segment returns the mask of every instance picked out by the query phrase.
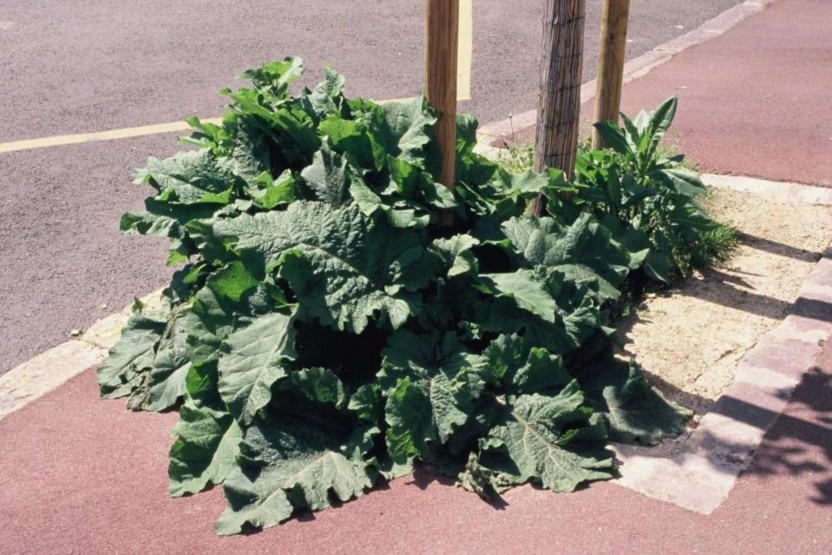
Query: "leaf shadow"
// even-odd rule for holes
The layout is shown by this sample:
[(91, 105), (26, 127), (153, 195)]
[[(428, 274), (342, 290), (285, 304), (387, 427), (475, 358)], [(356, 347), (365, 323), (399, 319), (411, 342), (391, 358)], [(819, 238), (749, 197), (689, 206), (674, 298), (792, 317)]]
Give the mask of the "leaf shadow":
[[(425, 463), (417, 463), (411, 476), (412, 480), (407, 484), (412, 484), (424, 491), (433, 484), (438, 484), (442, 486), (457, 487), (456, 480), (444, 473), (436, 466)], [(484, 502), (496, 510), (504, 510), (510, 505), (500, 494), (495, 494), (487, 498), (479, 496)]]

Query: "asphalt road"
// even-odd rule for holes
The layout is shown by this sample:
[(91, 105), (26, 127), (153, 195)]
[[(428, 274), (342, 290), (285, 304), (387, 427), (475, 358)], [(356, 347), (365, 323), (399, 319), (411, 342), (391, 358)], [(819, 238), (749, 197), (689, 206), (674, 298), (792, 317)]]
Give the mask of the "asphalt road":
[[(329, 64), (348, 76), (348, 95), (380, 99), (413, 96), (420, 92), (422, 75), (424, 1), (270, 1), (224, 2), (145, 0), (112, 3), (101, 0), (0, 0), (0, 143), (177, 121), (194, 114), (209, 118), (221, 114), (223, 101), (214, 91), (236, 84), (234, 77), (246, 68), (289, 55), (303, 56), (311, 85), (319, 79), (322, 67)], [(167, 156), (180, 149), (170, 134), (0, 154), (0, 375), (42, 351), (67, 340), (72, 329), (80, 329), (167, 282), (170, 270), (164, 267), (165, 243), (151, 239), (119, 236), (116, 229), (121, 212), (139, 209), (147, 191), (130, 184), (129, 173), (150, 155)], [(535, 107), (542, 0), (478, 0), (474, 2), (474, 46), (471, 100), (460, 104), (486, 124)], [(632, 0), (627, 57), (631, 58), (688, 31), (736, 4), (741, 0)], [(588, 0), (584, 79), (595, 76), (601, 0)]]

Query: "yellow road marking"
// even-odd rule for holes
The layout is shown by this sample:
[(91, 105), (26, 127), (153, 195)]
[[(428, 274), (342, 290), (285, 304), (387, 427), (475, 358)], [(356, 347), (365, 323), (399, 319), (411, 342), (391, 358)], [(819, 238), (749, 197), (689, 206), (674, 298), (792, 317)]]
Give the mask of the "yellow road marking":
[[(0, 143), (0, 153), (68, 145), (128, 138), (190, 130), (189, 126), (185, 121), (119, 129), (98, 132), (48, 137), (28, 140)], [(218, 118), (214, 119), (201, 120), (205, 122), (219, 124), (222, 120)]]
[[(152, 135), (186, 131), (191, 129), (190, 125), (185, 121), (118, 129), (96, 132), (56, 136), (0, 143), (0, 154), (19, 151), (104, 141), (147, 136)], [(411, 100), (416, 97), (409, 97), (376, 101), (381, 104)], [(213, 118), (200, 120), (205, 123), (222, 124), (222, 118)]]
[(472, 0), (459, 0), (459, 29), (458, 42), (457, 101), (468, 100), (471, 98), (471, 80), (473, 45), (473, 13)]

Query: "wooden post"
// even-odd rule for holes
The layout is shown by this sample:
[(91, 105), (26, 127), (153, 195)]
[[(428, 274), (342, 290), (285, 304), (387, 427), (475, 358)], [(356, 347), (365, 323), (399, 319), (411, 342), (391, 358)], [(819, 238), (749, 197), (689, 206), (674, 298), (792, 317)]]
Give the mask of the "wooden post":
[[(442, 155), (442, 171), (438, 181), (453, 191), (455, 180), (456, 121), (459, 11), (459, 0), (427, 0), (426, 30), (425, 91), (426, 98), (436, 111), (438, 119), (435, 128), (436, 139)], [(448, 224), (452, 221), (450, 212), (439, 224)]]
[[(540, 88), (537, 119), (535, 155), (535, 171), (541, 171), (545, 167), (553, 167), (561, 169), (569, 180), (573, 176), (578, 137), (583, 50), (585, 0), (544, 0), (543, 34), (540, 73)], [(539, 216), (543, 214), (545, 199), (538, 197), (530, 207), (530, 212)]]
[[(617, 122), (619, 117), (627, 34), (630, 0), (604, 0), (602, 17), (595, 108), (595, 121), (599, 122), (611, 120)], [(594, 129), (592, 145), (594, 149), (604, 148), (605, 144), (599, 132)]]

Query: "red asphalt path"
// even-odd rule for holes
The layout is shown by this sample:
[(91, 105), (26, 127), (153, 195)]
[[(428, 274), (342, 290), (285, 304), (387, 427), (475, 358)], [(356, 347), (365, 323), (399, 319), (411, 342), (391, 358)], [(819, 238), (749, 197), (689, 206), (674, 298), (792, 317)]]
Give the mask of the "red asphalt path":
[[(559, 495), (526, 487), (507, 492), (504, 506), (498, 509), (451, 485), (426, 478), (405, 478), (351, 503), (247, 537), (217, 538), (212, 531), (213, 522), (225, 506), (219, 489), (183, 500), (167, 496), (166, 459), (176, 415), (130, 414), (121, 402), (98, 401), (94, 372), (86, 372), (49, 395), (0, 421), (0, 553), (80, 553), (397, 553), (764, 554), (830, 555), (832, 544), (832, 348), (827, 348), (795, 393), (791, 403), (766, 436), (753, 461), (721, 507), (707, 517), (604, 482), (576, 493)], [(830, 185), (832, 140), (828, 123), (832, 104), (832, 3), (827, 0), (782, 0), (724, 35), (686, 52), (625, 87), (625, 108), (652, 106), (669, 94), (678, 93), (681, 99), (676, 129), (682, 136), (681, 148), (710, 170)]]
[(832, 350), (828, 349), (762, 444), (750, 469), (743, 474), (726, 502), (710, 516), (702, 516), (604, 482), (573, 494), (557, 494), (525, 487), (506, 493), (504, 508), (491, 507), (472, 494), (448, 484), (426, 479), (405, 478), (347, 504), (247, 537), (217, 538), (212, 531), (213, 522), (225, 506), (219, 489), (182, 500), (167, 496), (166, 456), (175, 415), (134, 414), (126, 411), (123, 403), (98, 401), (94, 372), (86, 372), (43, 399), (0, 421), (0, 493), (0, 552), (9, 554), (188, 553), (434, 553), (689, 554), (800, 554), (827, 555), (832, 552), (832, 362)]
[[(651, 109), (673, 94), (679, 96), (679, 109), (670, 134), (678, 135), (680, 150), (709, 172), (741, 175), (832, 187), (832, 21), (832, 0), (779, 0), (726, 33), (683, 52), (645, 76), (624, 86), (621, 110), (631, 115), (642, 109)], [(591, 116), (592, 110), (585, 105), (584, 113)]]

